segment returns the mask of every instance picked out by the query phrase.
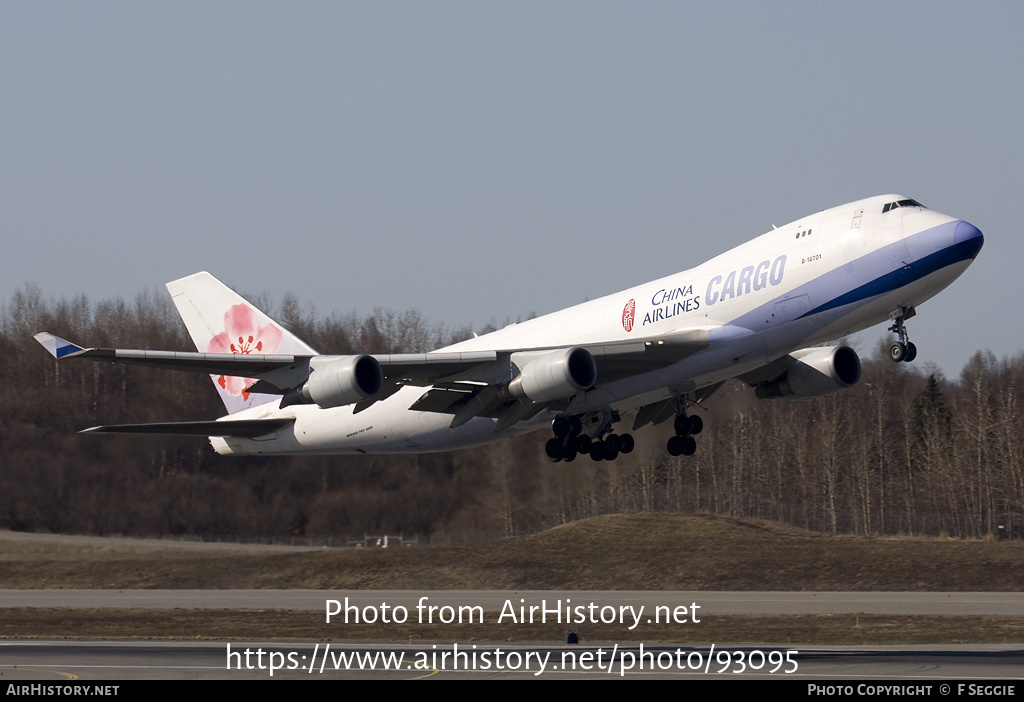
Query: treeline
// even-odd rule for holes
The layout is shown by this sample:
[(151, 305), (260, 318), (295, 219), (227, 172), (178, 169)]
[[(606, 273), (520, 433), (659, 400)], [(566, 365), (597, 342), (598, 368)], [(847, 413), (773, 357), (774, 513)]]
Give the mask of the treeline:
[[(83, 436), (76, 431), (95, 424), (214, 418), (223, 412), (207, 376), (86, 362), (55, 362), (31, 337), (42, 330), (95, 346), (195, 350), (166, 295), (145, 293), (132, 301), (52, 300), (31, 286), (15, 294), (0, 310), (0, 347), (5, 361), (0, 400), (0, 529), (101, 534), (343, 538), (366, 533), (461, 539), (526, 533), (578, 518), (621, 511), (660, 510), (754, 516), (833, 533), (991, 535), (1024, 536), (1024, 434), (1020, 407), (1024, 385), (1024, 355), (1001, 360), (979, 351), (954, 381), (911, 364), (891, 364), (882, 348), (866, 360), (862, 382), (852, 389), (806, 402), (760, 401), (741, 383), (728, 384), (709, 400), (695, 457), (670, 458), (664, 448), (672, 424), (638, 430), (636, 451), (613, 462), (550, 463), (543, 454), (547, 431), (475, 449), (417, 456), (220, 458), (202, 438)], [(465, 338), (471, 331), (429, 322), (415, 311), (321, 316), (291, 296), (277, 305), (263, 297), (252, 300), (322, 353), (421, 352)]]

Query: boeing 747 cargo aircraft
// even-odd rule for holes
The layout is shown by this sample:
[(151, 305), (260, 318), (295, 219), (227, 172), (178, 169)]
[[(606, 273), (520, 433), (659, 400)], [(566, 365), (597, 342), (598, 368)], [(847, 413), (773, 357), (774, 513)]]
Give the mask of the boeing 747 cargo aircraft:
[(967, 269), (982, 247), (983, 233), (966, 221), (934, 211), (903, 195), (883, 195), (824, 210), (773, 230), (688, 270), (424, 354), (321, 355), (204, 271), (166, 285), (199, 351), (189, 352), (85, 348), (43, 332), (35, 337), (53, 356), (145, 365), (210, 374), (229, 414), (217, 420), (92, 427), (85, 432), (206, 435), (218, 454), (279, 454), (410, 453), (443, 451), (483, 444), (548, 426), (553, 433), (545, 448), (553, 461), (571, 461), (583, 453), (596, 460), (611, 460), (634, 449), (633, 435), (614, 429), (632, 411), (632, 431), (673, 419), (675, 432), (666, 445), (670, 455), (692, 455), (704, 422), (690, 411), (732, 377), (744, 381), (762, 398), (808, 398), (851, 387), (861, 376), (861, 362), (847, 345), (820, 345), (886, 321), (897, 337), (889, 350), (893, 362), (912, 361), (918, 352), (905, 327), (920, 305), (950, 284)]

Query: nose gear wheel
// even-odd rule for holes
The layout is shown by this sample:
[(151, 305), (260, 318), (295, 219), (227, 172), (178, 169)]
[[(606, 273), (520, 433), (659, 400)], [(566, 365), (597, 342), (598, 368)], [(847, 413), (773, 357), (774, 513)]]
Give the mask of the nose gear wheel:
[(889, 352), (890, 359), (894, 362), (911, 362), (917, 357), (917, 347), (909, 339), (904, 322), (916, 314), (913, 307), (900, 307), (890, 313), (890, 317), (894, 323), (887, 329), (898, 335), (899, 340), (891, 345)]

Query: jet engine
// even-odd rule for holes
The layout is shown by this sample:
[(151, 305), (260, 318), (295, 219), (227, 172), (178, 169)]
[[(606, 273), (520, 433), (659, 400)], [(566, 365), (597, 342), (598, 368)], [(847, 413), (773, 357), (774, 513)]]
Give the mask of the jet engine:
[(846, 345), (833, 347), (818, 347), (798, 350), (789, 355), (791, 361), (789, 367), (781, 377), (773, 381), (759, 385), (756, 389), (756, 396), (761, 399), (785, 397), (808, 398), (823, 395), (852, 386), (859, 381), (861, 373), (861, 362), (855, 351)]
[(592, 355), (585, 348), (574, 347), (565, 349), (559, 349), (543, 355), (525, 364), (521, 371), (508, 385), (508, 392), (512, 396), (537, 402), (544, 402), (565, 398), (593, 386), (597, 378), (597, 367)]
[(313, 371), (306, 382), (299, 388), (287, 394), (282, 403), (282, 407), (292, 404), (316, 404), (324, 409), (348, 405), (372, 397), (380, 392), (384, 383), (384, 374), (377, 360), (367, 354), (356, 356), (342, 356)]

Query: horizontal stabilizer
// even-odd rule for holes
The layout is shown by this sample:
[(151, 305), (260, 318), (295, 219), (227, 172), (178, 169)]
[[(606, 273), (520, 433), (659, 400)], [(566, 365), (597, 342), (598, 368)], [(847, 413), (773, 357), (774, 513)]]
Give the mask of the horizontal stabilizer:
[(79, 433), (115, 433), (138, 434), (156, 434), (253, 438), (269, 434), (294, 422), (293, 416), (288, 418), (268, 419), (181, 422), (95, 426)]

